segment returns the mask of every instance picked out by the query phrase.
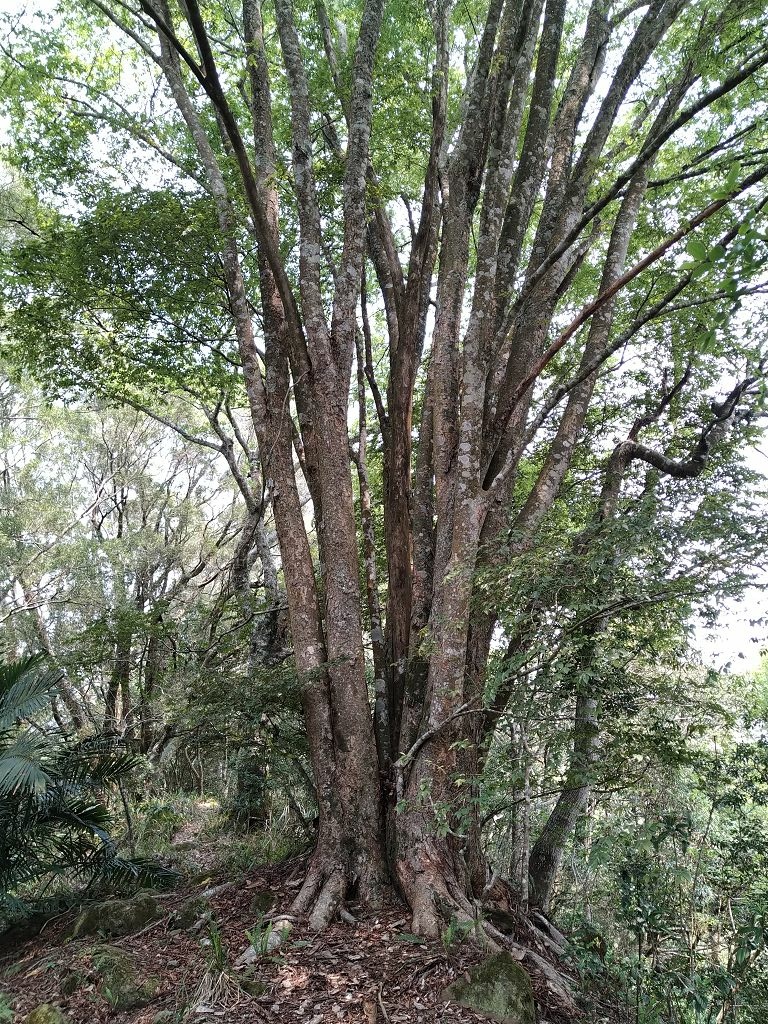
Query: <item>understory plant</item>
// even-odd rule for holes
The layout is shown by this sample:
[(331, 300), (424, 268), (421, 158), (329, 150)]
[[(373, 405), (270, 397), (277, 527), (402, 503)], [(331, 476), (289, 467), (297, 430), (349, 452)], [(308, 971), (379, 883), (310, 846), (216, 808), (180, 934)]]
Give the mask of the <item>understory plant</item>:
[(123, 884), (163, 872), (150, 862), (122, 857), (115, 837), (116, 823), (109, 806), (109, 793), (127, 778), (137, 759), (112, 737), (95, 736), (74, 741), (54, 722), (51, 711), (61, 673), (47, 666), (40, 656), (32, 656), (0, 664), (0, 923), (22, 915), (45, 898), (69, 891), (88, 889), (99, 881)]

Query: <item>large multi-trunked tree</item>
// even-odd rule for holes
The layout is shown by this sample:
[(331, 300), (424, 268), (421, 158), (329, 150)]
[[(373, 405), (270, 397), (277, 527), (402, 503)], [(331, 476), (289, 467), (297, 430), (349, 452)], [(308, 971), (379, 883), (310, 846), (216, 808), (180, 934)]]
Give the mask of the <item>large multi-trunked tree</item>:
[[(508, 0), (340, 3), (244, 0), (241, 5), (193, 0), (81, 0), (67, 8), (57, 29), (65, 35), (74, 20), (129, 56), (135, 94), (145, 68), (163, 113), (153, 124), (84, 75), (56, 95), (81, 117), (163, 160), (191, 198), (215, 210), (219, 259), (209, 273), (221, 278), (275, 524), (319, 809), (318, 842), (294, 909), (322, 927), (349, 894), (374, 904), (393, 883), (408, 902), (417, 934), (435, 935), (451, 915), (468, 918), (487, 881), (474, 786), (514, 686), (487, 687), (486, 669), (492, 648), (523, 652), (542, 610), (539, 601), (522, 602), (514, 631), (501, 635), (492, 594), (476, 595), (477, 572), (512, 564), (535, 546), (583, 444), (606, 370), (641, 364), (650, 396), (639, 415), (627, 372), (627, 420), (614, 408), (595, 462), (602, 472), (590, 525), (574, 542), (582, 550), (614, 515), (624, 486), (640, 472), (681, 480), (702, 474), (745, 410), (762, 401), (760, 354), (739, 343), (737, 306), (758, 265), (766, 161), (764, 101), (758, 90), (768, 64), (768, 38), (762, 4), (727, 1)], [(586, 802), (600, 719), (600, 695), (587, 684), (577, 690), (574, 750), (568, 782), (527, 864), (534, 900), (546, 905), (564, 844)], [(366, 445), (374, 434), (383, 452), (383, 527), (371, 500)], [(583, 646), (587, 659), (611, 616), (592, 615)], [(713, 404), (705, 394), (725, 366), (730, 376)], [(673, 413), (682, 401), (697, 414), (678, 431)]]

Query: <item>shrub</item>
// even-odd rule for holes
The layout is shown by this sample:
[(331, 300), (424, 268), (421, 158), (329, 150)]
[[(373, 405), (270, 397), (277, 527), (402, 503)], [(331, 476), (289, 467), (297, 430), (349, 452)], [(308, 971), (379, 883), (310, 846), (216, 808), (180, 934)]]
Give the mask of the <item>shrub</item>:
[[(0, 922), (6, 923), (24, 914), (32, 901), (51, 889), (92, 883), (96, 880), (123, 881), (165, 873), (150, 862), (122, 858), (111, 833), (114, 823), (105, 797), (111, 787), (119, 784), (131, 772), (136, 759), (113, 738), (94, 737), (73, 743), (45, 719), (60, 678), (59, 672), (46, 667), (38, 656), (0, 664)], [(35, 729), (30, 723), (36, 718), (44, 719)]]

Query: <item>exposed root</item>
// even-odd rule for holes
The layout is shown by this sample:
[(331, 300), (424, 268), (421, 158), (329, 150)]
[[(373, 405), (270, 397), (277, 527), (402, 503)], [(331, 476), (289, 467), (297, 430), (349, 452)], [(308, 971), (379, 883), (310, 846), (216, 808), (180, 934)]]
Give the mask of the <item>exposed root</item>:
[(323, 873), (318, 865), (311, 864), (300, 889), (292, 903), (290, 909), (291, 913), (300, 916), (306, 915), (310, 910), (323, 883)]
[(349, 885), (347, 875), (343, 868), (337, 864), (325, 866), (319, 862), (311, 865), (303, 884), (290, 909), (291, 913), (308, 917), (309, 927), (315, 931), (321, 931), (329, 925), (339, 910), (347, 893)]
[(525, 954), (525, 949), (513, 941), (511, 937), (507, 935), (497, 928), (490, 921), (482, 920), (482, 931), (487, 940), (488, 948), (496, 950), (502, 949), (506, 949), (514, 955), (518, 959), (522, 959)]
[(347, 888), (347, 881), (341, 869), (335, 869), (324, 882), (309, 918), (309, 927), (315, 931), (320, 931), (326, 928), (334, 918), (343, 901)]
[[(388, 883), (381, 864), (376, 858), (364, 858), (360, 852), (345, 854), (324, 849), (315, 851), (302, 886), (291, 905), (289, 913), (307, 917), (311, 930), (320, 931), (329, 925), (343, 906), (344, 900), (354, 891), (355, 898), (373, 909), (383, 906), (383, 896)], [(347, 914), (348, 919), (355, 920)]]

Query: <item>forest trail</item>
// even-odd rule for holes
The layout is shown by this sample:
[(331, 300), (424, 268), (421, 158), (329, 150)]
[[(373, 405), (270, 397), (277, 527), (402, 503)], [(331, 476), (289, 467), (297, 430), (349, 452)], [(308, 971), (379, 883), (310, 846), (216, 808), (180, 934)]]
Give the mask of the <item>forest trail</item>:
[[(23, 942), (9, 932), (0, 944), (0, 987), (15, 1007), (15, 1021), (24, 1022), (28, 1013), (43, 1002), (59, 1006), (71, 1024), (174, 1024), (178, 1021), (225, 1021), (237, 1024), (271, 1021), (289, 1024), (335, 1024), (340, 1021), (370, 1024), (466, 1024), (489, 1019), (442, 1000), (442, 990), (483, 956), (471, 943), (444, 944), (419, 940), (408, 932), (409, 920), (401, 906), (392, 906), (372, 915), (352, 906), (356, 923), (335, 922), (321, 935), (306, 932), (299, 922), (279, 950), (258, 956), (250, 968), (236, 969), (236, 960), (250, 944), (245, 932), (260, 926), (262, 935), (268, 932), (267, 919), (288, 904), (305, 870), (302, 860), (259, 869), (237, 879), (221, 877), (156, 895), (163, 915), (135, 934), (108, 938), (92, 935), (69, 939), (78, 913), (69, 911)], [(121, 1009), (113, 1004), (121, 998), (110, 990), (106, 974), (97, 967), (106, 950), (122, 953), (135, 973), (133, 988), (148, 986), (138, 1005)], [(533, 977), (540, 1022), (566, 1024), (548, 999), (546, 988)], [(214, 968), (218, 930), (224, 959)], [(204, 1002), (202, 994), (217, 991), (219, 1003)]]
[(218, 800), (201, 797), (192, 803), (190, 809), (191, 813), (185, 817), (183, 823), (174, 832), (170, 840), (170, 854), (191, 854), (200, 873), (214, 868), (220, 860), (220, 838), (212, 831), (211, 826), (221, 809)]

